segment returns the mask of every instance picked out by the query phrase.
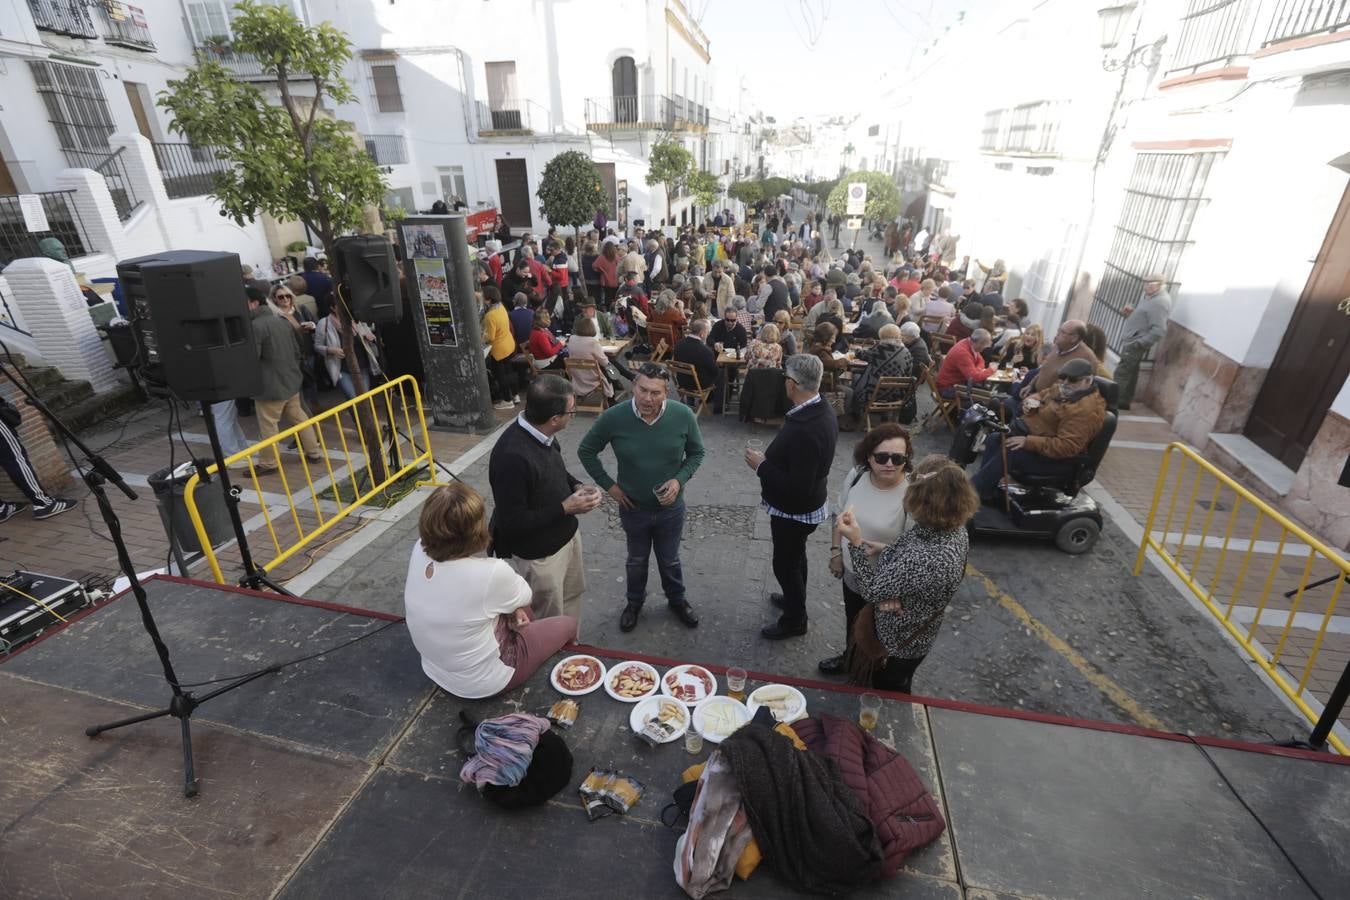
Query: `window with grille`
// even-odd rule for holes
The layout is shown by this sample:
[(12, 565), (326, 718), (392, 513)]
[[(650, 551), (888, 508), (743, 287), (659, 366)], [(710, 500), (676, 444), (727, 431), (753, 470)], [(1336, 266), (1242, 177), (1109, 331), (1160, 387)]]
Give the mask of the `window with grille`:
[(210, 39), (217, 38), (228, 40), (231, 34), (229, 13), (227, 5), (223, 0), (189, 0), (186, 5), (189, 25), (197, 46), (204, 46)]
[(395, 59), (387, 58), (369, 63), (369, 72), (372, 95), (378, 112), (404, 112)]
[(1164, 277), (1170, 295), (1176, 296), (1175, 276), (1183, 253), (1190, 242), (1189, 233), (1196, 215), (1207, 201), (1204, 185), (1221, 152), (1201, 153), (1138, 153), (1101, 279), (1094, 296), (1089, 319), (1105, 330), (1110, 348), (1118, 351), (1125, 316), (1121, 308), (1138, 303), (1145, 277), (1156, 272)]
[(96, 70), (80, 66), (30, 60), (29, 65), (63, 150), (89, 150), (110, 152), (108, 140), (115, 128)]
[(1007, 110), (991, 110), (985, 113), (981, 144), (981, 150), (994, 150), (999, 149), (1002, 142), (1003, 122)]

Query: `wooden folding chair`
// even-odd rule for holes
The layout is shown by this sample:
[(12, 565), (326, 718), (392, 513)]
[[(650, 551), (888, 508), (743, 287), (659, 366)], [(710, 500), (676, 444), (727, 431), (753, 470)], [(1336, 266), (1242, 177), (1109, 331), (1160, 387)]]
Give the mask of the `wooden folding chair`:
[(965, 385), (959, 385), (955, 387), (956, 400), (959, 409), (963, 411), (975, 403), (980, 403), (999, 414), (1001, 422), (1005, 417), (1005, 408), (1002, 402), (1003, 395), (989, 389)]
[(597, 388), (590, 394), (597, 394), (599, 398), (599, 403), (582, 403), (583, 396), (591, 396), (577, 393), (575, 410), (579, 412), (592, 412), (598, 415), (608, 407), (608, 399), (604, 390), (606, 378), (597, 361), (593, 359), (576, 359), (566, 358), (564, 362), (565, 371), (575, 386), (576, 381), (575, 374), (581, 372), (592, 373), (596, 379)]
[(944, 332), (948, 318), (938, 315), (919, 315), (919, 324), (922, 331), (927, 332), (932, 336)]
[(884, 376), (878, 379), (864, 409), (864, 424), (869, 430), (872, 426), (871, 417), (874, 413), (884, 418), (893, 412), (898, 419), (899, 414), (912, 398), (917, 386), (917, 381), (914, 377)]
[(662, 363), (666, 356), (671, 350), (671, 344), (664, 338), (653, 344), (653, 348), (648, 361), (658, 363)]
[(649, 345), (655, 350), (662, 341), (666, 344), (667, 352), (673, 349), (675, 341), (674, 330), (670, 324), (650, 322), (647, 326), (647, 336)]
[(677, 394), (682, 400), (694, 400), (693, 405), (696, 411), (696, 417), (702, 414), (704, 408), (709, 405), (709, 399), (715, 389), (715, 385), (704, 388), (701, 384), (697, 371), (691, 364), (673, 360), (664, 364), (674, 378)]
[(944, 356), (949, 352), (956, 342), (956, 338), (952, 335), (941, 333), (935, 333), (929, 335), (933, 355), (936, 357)]
[(934, 408), (925, 418), (922, 425), (926, 428), (935, 417), (939, 416), (944, 419), (948, 427), (954, 432), (956, 427), (956, 418), (960, 411), (959, 403), (955, 398), (949, 399), (943, 397), (940, 393), (937, 385), (933, 367), (926, 372), (926, 380), (934, 402)]

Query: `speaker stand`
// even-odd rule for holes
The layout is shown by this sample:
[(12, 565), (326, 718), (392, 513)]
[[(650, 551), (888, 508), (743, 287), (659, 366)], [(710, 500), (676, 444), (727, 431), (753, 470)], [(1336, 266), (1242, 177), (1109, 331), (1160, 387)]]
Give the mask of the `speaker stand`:
[[(211, 448), (240, 555), (244, 574), (238, 581), (239, 586), (259, 590), (265, 587), (273, 592), (288, 596), (296, 596), (272, 580), (263, 569), (257, 566), (252, 556), (238, 508), (239, 500), (238, 491), (232, 486), (210, 401), (202, 400), (199, 405), (205, 422)], [(203, 470), (202, 478), (205, 482), (209, 478)]]

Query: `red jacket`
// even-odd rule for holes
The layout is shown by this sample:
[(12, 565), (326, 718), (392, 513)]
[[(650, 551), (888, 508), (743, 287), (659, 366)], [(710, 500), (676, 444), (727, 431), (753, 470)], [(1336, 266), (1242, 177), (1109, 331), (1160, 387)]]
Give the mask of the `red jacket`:
[(554, 281), (551, 271), (548, 267), (531, 257), (527, 261), (530, 271), (540, 288), (544, 289), (552, 285)]
[(880, 878), (889, 878), (897, 873), (910, 852), (935, 840), (945, 829), (945, 823), (937, 803), (907, 760), (850, 721), (826, 714), (794, 722), (790, 727), (810, 750), (834, 760), (843, 781), (855, 795), (875, 827), (884, 855)]
[(946, 390), (959, 384), (983, 382), (996, 373), (996, 368), (985, 364), (983, 358), (973, 348), (969, 338), (958, 341), (944, 357), (936, 379), (939, 390)]
[(531, 355), (538, 360), (545, 360), (557, 355), (565, 346), (548, 331), (540, 326), (531, 330), (528, 345)]
[(491, 272), (493, 280), (497, 288), (501, 288), (503, 273), (503, 266), (501, 254), (497, 253), (493, 253), (488, 258), (488, 262)]

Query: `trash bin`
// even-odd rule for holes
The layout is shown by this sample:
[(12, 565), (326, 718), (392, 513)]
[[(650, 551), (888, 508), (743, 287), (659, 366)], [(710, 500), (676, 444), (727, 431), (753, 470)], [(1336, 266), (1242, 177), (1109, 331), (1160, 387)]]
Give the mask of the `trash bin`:
[[(166, 467), (151, 474), (147, 480), (154, 494), (166, 535), (175, 541), (180, 552), (184, 554), (199, 554), (202, 550), (188, 512), (183, 489), (196, 470), (195, 462), (189, 461), (172, 470)], [(233, 538), (232, 524), (219, 481), (213, 477), (211, 484), (202, 484), (193, 492), (197, 508), (212, 546), (218, 546)]]
[(122, 368), (131, 368), (137, 364), (139, 352), (134, 332), (130, 324), (124, 321), (114, 321), (104, 326), (102, 330), (106, 333), (118, 366)]

